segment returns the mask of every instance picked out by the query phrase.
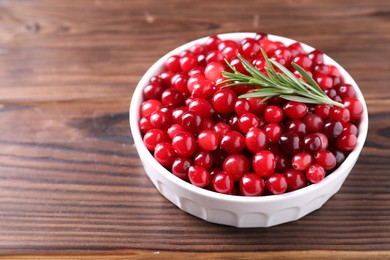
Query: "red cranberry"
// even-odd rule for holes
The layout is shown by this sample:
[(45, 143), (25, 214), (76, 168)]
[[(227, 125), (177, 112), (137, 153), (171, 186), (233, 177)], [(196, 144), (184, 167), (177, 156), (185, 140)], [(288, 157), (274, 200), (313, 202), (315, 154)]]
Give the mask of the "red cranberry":
[(152, 125), (150, 122), (150, 117), (141, 117), (140, 119), (139, 126), (142, 133), (145, 133), (154, 127)]
[(261, 177), (256, 174), (252, 173), (247, 173), (249, 174), (246, 174), (241, 178), (239, 183), (240, 189), (241, 194), (245, 196), (260, 196), (264, 191), (264, 185), (265, 187), (264, 181)]
[(291, 156), (301, 151), (302, 151), (303, 147), (302, 143), (298, 135), (293, 133), (285, 133), (283, 134), (282, 134), (279, 141), (279, 145), (281, 149), (286, 155)]
[(311, 154), (310, 154), (306, 152), (302, 152), (295, 154), (292, 159), (292, 163), (291, 163), (294, 169), (302, 171), (305, 171), (312, 163), (313, 158), (312, 158)]
[(156, 111), (152, 113), (150, 117), (150, 121), (151, 125), (155, 128), (164, 128), (168, 127), (168, 125), (172, 123), (172, 111), (165, 109), (164, 111), (162, 107), (162, 109)]
[(343, 130), (343, 126), (341, 122), (333, 120), (326, 123), (323, 130), (324, 134), (326, 135), (329, 140), (335, 140), (341, 134)]
[(260, 123), (258, 117), (257, 117), (253, 114), (248, 112), (242, 115), (238, 118), (238, 126), (240, 130), (244, 133), (246, 133), (253, 127), (259, 127)]
[(169, 88), (164, 90), (161, 96), (161, 100), (164, 106), (168, 106), (177, 107), (182, 106), (184, 102), (182, 94), (175, 90), (171, 88)]
[(267, 150), (263, 150), (256, 153), (253, 157), (252, 162), (252, 166), (256, 174), (257, 174), (262, 177), (268, 177), (272, 175), (275, 169), (275, 157), (273, 153)]
[(220, 148), (225, 151), (231, 154), (235, 154), (240, 152), (244, 149), (245, 145), (245, 140), (244, 136), (240, 133), (236, 131), (231, 131), (226, 134), (226, 135), (222, 137), (220, 144)]
[(234, 181), (239, 181), (241, 177), (245, 174), (249, 172), (250, 166), (250, 165), (249, 161), (247, 157), (241, 154), (232, 154), (225, 159), (222, 166), (223, 166), (223, 171), (224, 171), (229, 174), (233, 177)]
[(222, 72), (225, 71), (225, 67), (222, 63), (214, 61), (209, 63), (208, 64), (205, 69), (205, 77), (209, 80), (213, 82), (216, 82), (218, 78), (219, 78), (222, 76)]
[(358, 129), (354, 124), (350, 123), (346, 123), (343, 128), (343, 129), (342, 133), (355, 135), (356, 137), (358, 134)]
[(176, 74), (176, 75), (172, 77), (171, 81), (171, 85), (173, 89), (174, 89), (180, 93), (184, 93), (188, 94), (188, 90), (187, 86), (188, 82), (188, 76), (184, 74)]
[(195, 55), (191, 53), (188, 53), (188, 54), (181, 57), (180, 60), (180, 65), (182, 70), (187, 73), (192, 69), (198, 65), (198, 63), (197, 59)]
[(141, 108), (140, 111), (141, 117), (147, 117), (151, 115), (154, 112), (161, 109), (163, 106), (163, 104), (159, 101), (155, 99), (152, 99), (145, 101), (141, 104)]
[(251, 38), (247, 38), (241, 43), (241, 47), (240, 51), (242, 55), (250, 59), (252, 59), (256, 57), (258, 52), (260, 51), (260, 45), (257, 40)]
[(350, 119), (350, 113), (348, 109), (346, 108), (334, 107), (332, 108), (331, 108), (329, 116), (330, 116), (330, 119), (332, 119), (336, 121), (341, 121), (339, 122), (345, 123), (349, 121)]
[(151, 83), (149, 84), (143, 88), (143, 96), (144, 100), (154, 99), (158, 99), (161, 97), (163, 90), (163, 89), (162, 85), (157, 83)]
[(279, 154), (275, 156), (275, 172), (283, 172), (292, 167), (290, 160), (285, 156), (280, 154)]
[(334, 155), (329, 151), (327, 150), (317, 152), (314, 156), (314, 162), (319, 165), (321, 165), (324, 169), (325, 170), (332, 170), (335, 166), (336, 168), (336, 159)]
[(204, 168), (200, 166), (195, 166), (197, 165), (193, 166), (190, 166), (188, 171), (188, 175), (190, 182), (194, 185), (202, 188), (208, 185), (210, 181), (210, 173)]
[(290, 101), (286, 103), (283, 108), (284, 113), (290, 118), (293, 119), (299, 119), (304, 117), (308, 111), (308, 110), (307, 106), (304, 103), (300, 102)]
[(174, 136), (178, 133), (184, 131), (188, 131), (185, 128), (178, 124), (172, 124), (169, 128), (168, 126), (167, 133), (168, 135), (172, 140)]
[(352, 151), (356, 146), (357, 144), (357, 138), (356, 136), (352, 134), (342, 133), (337, 139), (337, 146), (341, 151), (348, 152)]
[(191, 132), (193, 133), (197, 133), (201, 130), (202, 126), (202, 120), (201, 116), (193, 112), (189, 111), (184, 113), (183, 112), (182, 118), (181, 116), (182, 121), (181, 125), (186, 129)]
[(322, 118), (324, 120), (328, 118), (329, 116), (330, 110), (330, 106), (325, 104), (317, 104), (315, 107), (315, 114), (316, 114)]
[(265, 134), (269, 143), (274, 144), (272, 143), (277, 143), (282, 134), (282, 127), (278, 124), (272, 123), (265, 125), (264, 130)]
[(306, 186), (306, 179), (304, 174), (302, 171), (294, 170), (295, 169), (290, 169), (286, 171), (285, 170), (284, 174), (287, 184), (287, 191), (292, 191), (300, 189)]
[(171, 172), (172, 170), (172, 173), (181, 179), (186, 180), (188, 180), (188, 170), (192, 163), (190, 159), (186, 157), (180, 156), (175, 159), (172, 165)]
[(190, 132), (186, 131), (181, 131), (174, 136), (172, 140), (172, 144), (175, 151), (178, 155), (188, 157), (194, 154), (197, 148), (197, 145), (195, 137)]
[(312, 133), (321, 132), (324, 125), (324, 122), (321, 117), (315, 114), (307, 114), (302, 120), (306, 125), (307, 129), (306, 127), (308, 133)]
[(287, 181), (284, 175), (279, 173), (278, 173), (271, 175), (268, 179), (266, 183), (267, 190), (276, 195), (279, 194), (283, 194), (287, 189)]
[(314, 64), (323, 64), (324, 62), (324, 56), (322, 52), (318, 50), (314, 50), (309, 53), (308, 52), (308, 57), (312, 60)]
[(217, 149), (219, 144), (219, 141), (217, 133), (211, 130), (205, 130), (200, 132), (197, 138), (198, 143), (201, 148), (208, 151), (212, 151)]
[(250, 102), (249, 104), (248, 100), (240, 98), (241, 99), (237, 99), (237, 100), (234, 107), (234, 111), (239, 115), (241, 115), (245, 113), (250, 112)]
[(165, 132), (160, 129), (151, 129), (144, 135), (143, 140), (144, 143), (147, 149), (153, 152), (157, 144), (164, 142), (166, 142), (170, 139), (169, 138)]
[(355, 97), (356, 93), (356, 92), (352, 85), (343, 83), (345, 84), (343, 84), (340, 85), (335, 87), (335, 88), (337, 91), (339, 96), (343, 99), (350, 97)]
[(237, 97), (236, 93), (233, 90), (229, 89), (221, 89), (216, 92), (212, 98), (212, 103), (214, 108), (217, 112), (222, 114), (226, 114), (230, 113), (234, 111), (234, 107)]
[(325, 175), (325, 171), (323, 167), (317, 164), (312, 164), (306, 171), (306, 177), (309, 182), (313, 183), (317, 183), (324, 179)]
[(206, 99), (202, 98), (193, 98), (188, 104), (188, 110), (193, 112), (203, 117), (203, 118), (207, 118), (211, 117), (212, 113), (213, 113), (213, 109), (211, 105)]
[(210, 36), (207, 40), (205, 44), (208, 51), (209, 50), (216, 50), (218, 49), (218, 45), (221, 43), (221, 39), (217, 36)]
[(257, 32), (254, 38), (256, 41), (259, 41), (263, 39), (267, 39), (268, 38), (268, 34), (267, 34), (263, 32)]
[(344, 99), (344, 103), (345, 107), (349, 110), (350, 114), (350, 118), (353, 120), (360, 120), (363, 114), (363, 106), (361, 102), (356, 98), (352, 97), (348, 97)]
[(176, 55), (172, 55), (172, 56), (168, 58), (165, 64), (166, 68), (170, 71), (171, 71), (175, 73), (181, 71), (180, 62), (180, 56)]
[(283, 113), (282, 109), (276, 106), (271, 105), (266, 108), (264, 112), (264, 116), (265, 120), (269, 123), (279, 123), (283, 118)]
[(225, 194), (230, 194), (234, 188), (234, 181), (231, 175), (225, 172), (221, 172), (213, 175), (212, 184), (214, 190), (220, 193)]
[(332, 152), (336, 159), (336, 165), (337, 167), (341, 165), (344, 161), (346, 159), (346, 155), (341, 151), (339, 150), (336, 150), (332, 151)]
[(266, 135), (260, 128), (254, 127), (250, 129), (249, 130), (245, 137), (245, 142), (247, 149), (254, 153), (261, 151), (266, 149), (266, 143), (267, 145), (266, 139)]
[(306, 70), (310, 70), (311, 66), (312, 66), (313, 62), (306, 54), (298, 54), (298, 55), (294, 57), (293, 62), (297, 64), (301, 67), (305, 69)]
[(173, 163), (177, 156), (177, 155), (174, 150), (172, 144), (168, 142), (163, 142), (158, 144), (157, 144), (154, 150), (154, 157), (162, 166), (167, 167), (171, 167)]
[(291, 132), (296, 134), (300, 137), (304, 137), (307, 133), (307, 129), (306, 124), (301, 121), (301, 120), (296, 119), (288, 122), (286, 126), (286, 132)]
[(208, 151), (202, 150), (194, 154), (194, 164), (198, 166), (200, 166), (208, 170), (212, 167), (214, 162), (214, 158), (212, 154)]

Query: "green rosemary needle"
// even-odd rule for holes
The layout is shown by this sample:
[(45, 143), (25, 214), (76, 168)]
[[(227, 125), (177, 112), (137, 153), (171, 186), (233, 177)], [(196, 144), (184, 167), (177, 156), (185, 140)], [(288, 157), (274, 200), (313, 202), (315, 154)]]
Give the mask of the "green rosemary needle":
[[(239, 96), (241, 98), (256, 98), (261, 97), (263, 102), (272, 97), (279, 97), (287, 100), (313, 104), (327, 104), (340, 107), (344, 107), (344, 105), (331, 99), (326, 95), (315, 81), (304, 69), (294, 62), (290, 64), (302, 75), (305, 80), (298, 78), (283, 65), (273, 60), (269, 59), (267, 55), (263, 49), (261, 49), (262, 54), (264, 57), (267, 64), (265, 68), (266, 74), (261, 72), (243, 57), (239, 53), (238, 56), (245, 70), (251, 75), (246, 75), (240, 72), (233, 66), (226, 61), (233, 72), (224, 71), (223, 74), (227, 79), (218, 84), (225, 84), (225, 87), (233, 87), (239, 85), (250, 85), (259, 87), (250, 92)], [(280, 71), (278, 72), (274, 69), (276, 68)]]

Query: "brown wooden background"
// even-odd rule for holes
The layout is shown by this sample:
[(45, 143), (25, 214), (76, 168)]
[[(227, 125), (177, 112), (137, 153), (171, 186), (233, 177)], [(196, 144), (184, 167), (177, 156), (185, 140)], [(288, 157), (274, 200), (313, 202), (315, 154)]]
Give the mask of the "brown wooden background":
[[(310, 1), (306, 0), (262, 1), (217, 1), (75, 0), (20, 1), (0, 0), (0, 254), (16, 255), (52, 254), (106, 254), (102, 258), (131, 257), (141, 259), (153, 257), (204, 259), (208, 257), (217, 259), (290, 258), (302, 257), (306, 259), (334, 257), (342, 259), (360, 259), (390, 257), (390, 41), (390, 3), (382, 0), (352, 1)], [(128, 108), (134, 88), (146, 69), (163, 54), (188, 41), (204, 36), (237, 31), (261, 31), (293, 38), (318, 48), (333, 57), (349, 71), (364, 93), (369, 108), (370, 124), (367, 142), (359, 160), (340, 192), (321, 209), (299, 221), (265, 229), (240, 229), (210, 224), (184, 213), (160, 196), (145, 174), (134, 148), (128, 125)]]

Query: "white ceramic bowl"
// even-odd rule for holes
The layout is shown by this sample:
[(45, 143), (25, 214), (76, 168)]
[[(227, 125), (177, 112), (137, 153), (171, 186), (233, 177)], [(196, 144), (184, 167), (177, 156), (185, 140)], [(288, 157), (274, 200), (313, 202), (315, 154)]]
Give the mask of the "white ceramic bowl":
[[(180, 46), (159, 59), (144, 75), (135, 89), (130, 106), (130, 125), (133, 138), (142, 163), (147, 174), (160, 193), (182, 210), (207, 221), (220, 224), (239, 227), (267, 227), (296, 220), (319, 208), (338, 191), (355, 164), (361, 151), (366, 138), (368, 126), (368, 117), (366, 104), (360, 89), (350, 75), (337, 63), (325, 54), (325, 63), (335, 65), (341, 72), (346, 82), (354, 86), (358, 98), (364, 106), (364, 114), (359, 130), (357, 146), (349, 155), (339, 168), (319, 183), (308, 186), (299, 190), (279, 195), (252, 197), (236, 196), (221, 194), (197, 187), (178, 178), (168, 171), (156, 161), (144, 145), (142, 139), (138, 123), (139, 119), (139, 109), (142, 102), (142, 90), (152, 76), (159, 74), (163, 69), (165, 62), (169, 56), (179, 53), (197, 43), (205, 43), (208, 36)], [(241, 40), (246, 37), (254, 37), (255, 33), (229, 33), (218, 35), (221, 39)], [(269, 39), (280, 41), (286, 44), (292, 44), (294, 40), (269, 34)], [(314, 49), (302, 43), (303, 48), (308, 52)]]

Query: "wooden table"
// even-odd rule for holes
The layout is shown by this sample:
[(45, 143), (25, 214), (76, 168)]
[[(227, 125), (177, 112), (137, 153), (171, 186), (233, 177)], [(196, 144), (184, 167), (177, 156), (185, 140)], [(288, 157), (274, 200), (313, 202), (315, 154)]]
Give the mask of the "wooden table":
[[(390, 259), (390, 85), (390, 7), (388, 1), (379, 0), (355, 1), (287, 1), (147, 1), (143, 0), (123, 1), (106, 0), (56, 1), (14, 1), (0, 0), (0, 253), (7, 259), (130, 259), (276, 259), (316, 258), (349, 259)], [(160, 195), (145, 174), (133, 144), (128, 125), (128, 109), (132, 94), (137, 82), (150, 65), (166, 52), (188, 41), (204, 36), (237, 31), (261, 31), (293, 38), (316, 47), (333, 57), (347, 69), (358, 83), (364, 94), (369, 108), (370, 124), (367, 142), (357, 163), (341, 190), (319, 210), (298, 221), (266, 229), (241, 229), (211, 224), (184, 213)]]

